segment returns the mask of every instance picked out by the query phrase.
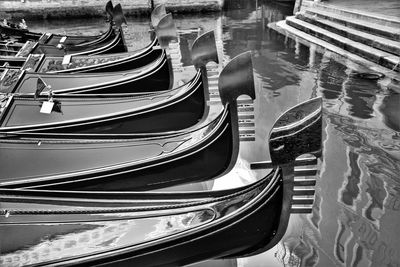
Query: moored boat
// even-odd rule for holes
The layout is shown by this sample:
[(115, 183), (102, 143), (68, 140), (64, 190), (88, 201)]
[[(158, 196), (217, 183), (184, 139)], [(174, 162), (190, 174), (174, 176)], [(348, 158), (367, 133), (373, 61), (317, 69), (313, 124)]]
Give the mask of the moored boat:
[(26, 24), (24, 20), (17, 24), (4, 20), (0, 24), (0, 38), (4, 43), (9, 42), (13, 43), (15, 42), (24, 43), (28, 41), (32, 41), (37, 42), (42, 39), (46, 38), (46, 44), (51, 45), (57, 45), (61, 43), (65, 45), (86, 45), (96, 41), (103, 38), (110, 33), (112, 29), (113, 19), (113, 10), (114, 8), (111, 0), (106, 3), (105, 9), (107, 18), (106, 21), (110, 24), (107, 31), (99, 35), (95, 36), (71, 35), (63, 35), (59, 34), (47, 33), (32, 32), (28, 30)]
[(280, 117), (274, 125), (269, 138), (269, 146), (273, 169), (259, 181), (246, 186), (226, 190), (197, 192), (76, 192), (22, 189), (1, 189), (0, 231), (11, 238), (0, 239), (1, 249), (0, 262), (5, 265), (31, 265), (40, 264), (44, 266), (91, 265), (103, 265), (122, 264), (133, 266), (160, 266), (183, 265), (212, 258), (240, 257), (260, 253), (274, 246), (282, 237), (286, 229), (293, 197), (294, 169), (294, 160), (302, 154), (314, 154), (320, 157), (322, 138), (322, 116), (321, 97), (299, 104)]
[[(99, 134), (105, 134), (124, 135), (127, 139), (131, 133), (145, 135), (151, 133), (182, 130), (194, 125), (207, 116), (209, 108), (206, 103), (209, 94), (207, 76), (205, 65), (210, 61), (218, 62), (218, 58), (214, 35), (212, 31), (202, 35), (195, 40), (192, 50), (194, 62), (198, 71), (191, 80), (182, 86), (168, 90), (160, 85), (155, 84), (155, 90), (143, 85), (143, 90), (149, 90), (145, 93), (136, 86), (138, 82), (128, 83), (125, 79), (127, 75), (121, 75), (124, 80), (113, 83), (110, 89), (99, 87), (90, 88), (84, 87), (80, 89), (83, 94), (62, 94), (42, 96), (38, 93), (30, 95), (6, 95), (3, 101), (2, 110), (0, 114), (0, 131), (4, 136), (10, 132), (33, 132), (66, 134), (73, 133), (86, 133), (82, 136), (98, 137)], [(159, 71), (151, 75), (146, 72), (149, 79), (153, 82), (160, 80)], [(240, 69), (236, 67), (234, 60), (225, 69), (234, 68), (237, 75), (243, 75)], [(122, 89), (116, 86), (120, 83), (127, 88), (126, 92)], [(51, 110), (43, 111), (45, 105), (52, 105)], [(109, 94), (93, 94), (92, 92), (109, 92)], [(221, 75), (221, 79), (225, 79), (225, 71)], [(162, 91), (154, 93), (160, 86)], [(111, 75), (106, 75), (103, 79), (107, 79)], [(68, 88), (69, 93), (74, 89)], [(90, 76), (85, 74), (83, 78)], [(163, 79), (168, 82), (168, 78)], [(247, 76), (242, 79), (246, 80)], [(87, 82), (87, 78), (83, 81)]]
[(26, 57), (31, 54), (43, 54), (56, 56), (73, 55), (92, 55), (110, 53), (126, 52), (127, 50), (123, 34), (122, 24), (126, 21), (122, 12), (122, 6), (119, 4), (112, 10), (113, 14), (113, 23), (109, 24), (111, 29), (97, 39), (89, 41), (86, 43), (82, 43), (78, 45), (70, 44), (69, 45), (64, 43), (68, 38), (60, 38), (60, 41), (57, 45), (49, 44), (48, 40), (52, 39), (52, 34), (43, 34), (38, 41), (26, 41), (25, 43), (21, 43), (12, 41), (7, 41), (0, 44), (0, 51), (1, 55), (20, 57)]
[(125, 56), (113, 66), (107, 62), (103, 67), (118, 68), (128, 68), (132, 67), (132, 69), (110, 72), (88, 73), (38, 73), (26, 70), (20, 70), (4, 68), (0, 68), (0, 92), (4, 94), (10, 94), (24, 96), (26, 97), (41, 94), (46, 96), (50, 94), (50, 90), (54, 95), (63, 94), (117, 94), (141, 92), (161, 91), (171, 89), (173, 84), (173, 74), (171, 65), (168, 56), (164, 50), (159, 50), (150, 57), (156, 56), (153, 60), (146, 64), (135, 67), (137, 62), (138, 58), (134, 56), (130, 57)]
[(136, 68), (140, 68), (156, 60), (162, 53), (162, 48), (167, 48), (169, 41), (176, 39), (176, 28), (171, 14), (166, 14), (160, 19), (158, 24), (154, 27), (155, 34), (152, 34), (153, 38), (149, 44), (145, 47), (136, 51), (132, 51), (123, 53), (116, 53), (104, 55), (76, 55), (54, 56), (48, 56), (41, 54), (30, 54), (27, 58), (5, 57), (0, 58), (0, 64), (4, 67), (19, 70), (24, 70), (30, 73), (90, 73), (124, 71), (131, 71)]
[[(39, 93), (46, 95), (51, 93), (55, 95), (60, 94), (115, 94), (150, 93), (157, 91), (169, 90), (173, 88), (173, 74), (171, 64), (166, 51), (163, 49), (154, 49), (154, 45), (159, 42), (155, 38), (151, 45), (142, 51), (136, 53), (116, 54), (112, 57), (85, 57), (83, 61), (89, 63), (73, 68), (67, 68), (67, 71), (74, 71), (78, 73), (39, 73), (32, 71), (35, 65), (45, 61), (42, 56), (36, 57), (29, 57), (32, 61), (27, 61), (22, 69), (0, 68), (0, 93), (4, 94), (33, 95), (39, 96)], [(167, 15), (161, 19), (159, 24), (156, 28), (158, 38), (169, 39), (164, 34), (170, 35), (175, 29), (171, 15)], [(215, 40), (210, 41), (206, 44), (210, 45), (209, 49), (215, 49)], [(165, 26), (166, 24), (174, 29), (166, 31)], [(105, 73), (101, 71), (111, 71)]]
[[(59, 186), (67, 188), (80, 187), (94, 188), (98, 186), (108, 189), (118, 190), (122, 186), (135, 188), (152, 186), (157, 187), (167, 184), (177, 183), (176, 174), (181, 173), (182, 180), (203, 180), (229, 170), (236, 160), (238, 147), (238, 119), (236, 103), (236, 98), (243, 93), (255, 98), (254, 90), (253, 71), (250, 51), (236, 57), (223, 71), (219, 80), (221, 100), (224, 107), (217, 117), (209, 120), (205, 120), (187, 130), (165, 136), (147, 137), (136, 139), (124, 139), (117, 136), (113, 139), (71, 139), (60, 136), (48, 139), (41, 137), (33, 138), (19, 137), (18, 132), (0, 139), (0, 167), (2, 171), (0, 175), (0, 186), (23, 186), (48, 187)], [(12, 169), (9, 163), (17, 158), (23, 161), (34, 156), (26, 168)], [(207, 170), (200, 170), (206, 162), (208, 166)], [(150, 126), (152, 118), (148, 119)], [(244, 75), (237, 75), (238, 71)]]

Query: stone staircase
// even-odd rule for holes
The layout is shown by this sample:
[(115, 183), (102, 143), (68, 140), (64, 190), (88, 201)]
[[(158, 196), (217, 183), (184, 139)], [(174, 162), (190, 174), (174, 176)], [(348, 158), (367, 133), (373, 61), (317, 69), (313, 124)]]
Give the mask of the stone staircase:
[(335, 46), (340, 49), (359, 56), (386, 68), (398, 72), (400, 71), (400, 18), (390, 17), (382, 15), (378, 15), (356, 11), (343, 9), (333, 6), (321, 3), (317, 3), (310, 1), (302, 1), (304, 2), (299, 13), (298, 11), (295, 16), (287, 17), (285, 22), (287, 26), (294, 28)]

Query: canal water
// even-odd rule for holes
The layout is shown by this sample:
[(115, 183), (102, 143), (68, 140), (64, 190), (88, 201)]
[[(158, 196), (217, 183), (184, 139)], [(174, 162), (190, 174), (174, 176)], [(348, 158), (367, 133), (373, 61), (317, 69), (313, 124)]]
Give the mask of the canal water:
[[(400, 266), (400, 240), (398, 232), (400, 220), (400, 92), (390, 88), (390, 81), (387, 77), (377, 81), (359, 79), (354, 74), (358, 71), (362, 71), (363, 67), (313, 44), (275, 31), (273, 22), (279, 21), (292, 14), (293, 6), (274, 2), (250, 1), (234, 1), (228, 3), (227, 10), (219, 14), (184, 15), (174, 16), (180, 35), (181, 62), (183, 66), (190, 65), (189, 46), (200, 32), (215, 29), (221, 64), (225, 64), (233, 57), (247, 50), (252, 50), (257, 98), (254, 102), (254, 109), (250, 108), (250, 112), (254, 112), (254, 141), (241, 142), (237, 172), (234, 176), (204, 183), (187, 185), (188, 190), (210, 189), (215, 190), (248, 184), (263, 176), (249, 169), (249, 162), (269, 159), (267, 139), (274, 120), (287, 109), (300, 102), (318, 96), (322, 96), (324, 105), (323, 122), (323, 156), (319, 166), (314, 206), (311, 214), (291, 215), (286, 235), (276, 247), (262, 254), (247, 258), (209, 261), (192, 265), (197, 267), (214, 266), (243, 266), (247, 267), (262, 266)], [(61, 21), (45, 21), (27, 22), (31, 30), (87, 34), (96, 34), (107, 29), (103, 19), (71, 20)], [(130, 50), (145, 46), (149, 42), (148, 19), (128, 18), (128, 26), (123, 30)], [(181, 190), (181, 186), (166, 190)]]

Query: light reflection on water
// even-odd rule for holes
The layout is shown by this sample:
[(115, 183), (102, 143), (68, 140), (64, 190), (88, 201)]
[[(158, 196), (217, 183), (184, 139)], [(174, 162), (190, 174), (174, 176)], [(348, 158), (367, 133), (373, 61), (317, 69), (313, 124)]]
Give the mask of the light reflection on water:
[[(194, 266), (375, 266), (400, 266), (400, 241), (397, 230), (400, 220), (400, 116), (399, 112), (400, 94), (387, 88), (388, 81), (367, 81), (354, 78), (352, 73), (363, 68), (344, 59), (337, 62), (339, 56), (310, 44), (305, 45), (267, 27), (268, 23), (282, 19), (291, 13), (292, 7), (268, 2), (255, 7), (255, 1), (231, 1), (230, 9), (222, 14), (211, 14), (199, 16), (174, 16), (179, 29), (184, 31), (181, 36), (182, 63), (190, 64), (188, 47), (197, 35), (197, 29), (207, 30), (216, 29), (221, 46), (221, 55), (224, 63), (241, 52), (252, 50), (257, 93), (255, 104), (256, 142), (241, 143), (240, 161), (243, 179), (218, 181), (199, 184), (191, 184), (189, 188), (218, 188), (253, 182), (245, 175), (248, 162), (268, 159), (266, 138), (274, 120), (286, 109), (302, 101), (315, 96), (324, 96), (324, 146), (323, 161), (317, 185), (313, 213), (308, 215), (292, 215), (287, 233), (283, 240), (270, 251), (252, 258), (205, 262)], [(68, 33), (97, 34), (100, 26), (104, 32), (107, 26), (100, 19), (71, 21), (31, 22), (30, 29), (39, 31), (64, 29)], [(125, 30), (130, 50), (141, 47), (148, 43), (148, 20), (128, 18), (129, 25)]]

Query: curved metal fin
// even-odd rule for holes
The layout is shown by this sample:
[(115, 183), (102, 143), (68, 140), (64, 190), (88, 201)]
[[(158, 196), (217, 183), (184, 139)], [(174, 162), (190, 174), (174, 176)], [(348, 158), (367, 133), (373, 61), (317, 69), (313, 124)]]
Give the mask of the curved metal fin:
[(304, 154), (313, 154), (319, 157), (322, 147), (322, 98), (319, 97), (308, 100), (297, 105), (288, 110), (277, 119), (270, 133), (269, 140), (269, 145), (271, 157), (273, 165), (280, 165), (294, 162), (297, 157)]
[(225, 67), (220, 74), (218, 83), (219, 91), (222, 103), (225, 104), (232, 101), (238, 99), (236, 98), (243, 94), (250, 96), (253, 99), (255, 99), (255, 92), (252, 60), (250, 50), (237, 56), (230, 61)]
[(127, 25), (127, 22), (122, 9), (121, 4), (118, 4), (114, 7), (113, 12), (113, 16), (115, 24), (115, 26), (119, 28), (123, 24)]
[(161, 4), (159, 5), (157, 5), (153, 10), (151, 14), (151, 23), (153, 27), (156, 27), (159, 23), (163, 16), (167, 15), (165, 5)]
[(191, 50), (191, 54), (193, 65), (197, 68), (199, 68), (206, 65), (208, 62), (213, 61), (217, 63), (219, 63), (218, 54), (216, 44), (214, 31), (210, 31), (203, 34), (196, 39), (193, 44)]
[(112, 21), (113, 19), (113, 5), (111, 0), (109, 0), (106, 5), (105, 8), (105, 9), (107, 16), (108, 21)]
[(48, 86), (45, 81), (39, 76), (38, 77), (37, 82), (37, 86), (34, 96), (35, 99), (40, 96), (40, 95), (44, 89), (49, 88), (49, 84)]
[(167, 48), (169, 44), (169, 42), (173, 40), (177, 40), (177, 32), (175, 24), (171, 14), (165, 14), (160, 20), (158, 24), (155, 28), (156, 33), (159, 43), (162, 48)]

